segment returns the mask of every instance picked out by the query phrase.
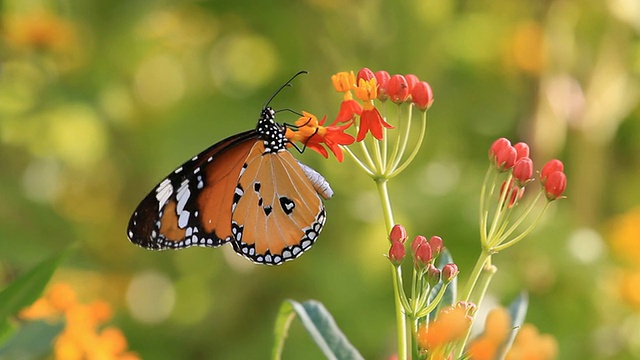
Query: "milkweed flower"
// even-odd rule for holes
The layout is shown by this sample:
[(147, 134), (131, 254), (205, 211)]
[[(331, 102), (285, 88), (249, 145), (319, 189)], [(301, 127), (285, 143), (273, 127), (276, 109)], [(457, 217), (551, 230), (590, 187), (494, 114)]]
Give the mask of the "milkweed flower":
[(297, 129), (287, 128), (285, 135), (292, 142), (297, 141), (302, 143), (307, 147), (315, 151), (328, 158), (328, 153), (323, 145), (330, 149), (340, 163), (344, 160), (344, 155), (340, 146), (352, 144), (355, 140), (352, 136), (344, 132), (350, 125), (335, 125), (323, 126), (326, 120), (326, 116), (319, 121), (316, 116), (303, 110), (302, 115), (295, 123)]
[(422, 325), (418, 328), (416, 336), (419, 348), (427, 352), (431, 358), (437, 358), (434, 356), (449, 356), (450, 352), (449, 345), (454, 342), (463, 338), (466, 334), (472, 322), (472, 315), (476, 308), (460, 303), (458, 304), (449, 306), (439, 311), (435, 319), (427, 325)]
[(334, 87), (337, 92), (343, 93), (343, 100), (340, 106), (340, 109), (334, 123), (344, 123), (354, 121), (355, 117), (361, 115), (363, 109), (361, 104), (353, 99), (352, 91), (357, 81), (352, 70), (351, 72), (340, 72), (332, 76), (331, 79)]
[(358, 83), (358, 86), (354, 89), (356, 97), (364, 102), (362, 112), (360, 115), (360, 127), (356, 139), (358, 142), (362, 141), (367, 133), (370, 132), (378, 140), (383, 140), (383, 127), (390, 129), (394, 127), (387, 123), (382, 116), (379, 111), (374, 105), (374, 101), (377, 97), (377, 81), (375, 77), (373, 77), (368, 80), (361, 78)]
[(127, 341), (122, 331), (112, 326), (100, 330), (101, 325), (112, 317), (112, 311), (110, 305), (103, 301), (99, 300), (86, 304), (77, 301), (75, 291), (67, 284), (59, 283), (52, 286), (46, 294), (31, 305), (20, 312), (19, 317), (26, 320), (44, 319), (50, 321), (60, 321), (63, 317), (65, 324), (63, 330), (53, 341), (53, 352), (56, 359), (103, 359), (136, 360), (140, 358), (135, 353), (127, 351)]

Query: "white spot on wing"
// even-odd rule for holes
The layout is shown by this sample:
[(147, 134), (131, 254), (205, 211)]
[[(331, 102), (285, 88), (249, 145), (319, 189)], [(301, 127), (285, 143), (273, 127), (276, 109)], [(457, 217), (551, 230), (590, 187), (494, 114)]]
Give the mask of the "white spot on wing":
[(184, 228), (187, 226), (190, 214), (190, 212), (188, 211), (183, 211), (179, 214), (178, 225), (180, 228)]
[(182, 213), (186, 204), (189, 199), (190, 195), (190, 191), (188, 185), (189, 184), (188, 180), (184, 180), (178, 190), (176, 197), (177, 203), (176, 212), (179, 216)]
[(164, 179), (156, 189), (156, 198), (159, 204), (159, 210), (161, 210), (164, 206), (170, 197), (173, 193), (173, 187), (169, 179)]

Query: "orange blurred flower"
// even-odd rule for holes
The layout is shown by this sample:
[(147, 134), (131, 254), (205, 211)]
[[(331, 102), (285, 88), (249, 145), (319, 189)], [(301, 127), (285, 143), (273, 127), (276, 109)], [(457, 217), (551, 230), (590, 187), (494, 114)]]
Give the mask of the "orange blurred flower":
[[(485, 322), (485, 328), (483, 333), (477, 338), (469, 344), (468, 351), (471, 360), (491, 360), (495, 359), (504, 343), (513, 329), (511, 326), (511, 319), (509, 313), (505, 308), (500, 307), (491, 310)], [(506, 354), (506, 359), (511, 360), (550, 360), (557, 358), (557, 341), (550, 335), (540, 335), (534, 325), (528, 324), (524, 324), (518, 333), (512, 346)]]
[(285, 136), (291, 141), (297, 141), (303, 143), (307, 147), (321, 154), (327, 159), (328, 153), (323, 144), (327, 146), (333, 153), (339, 162), (342, 162), (344, 158), (340, 145), (349, 145), (354, 142), (354, 138), (350, 135), (344, 132), (351, 124), (339, 126), (334, 124), (327, 126), (323, 126), (326, 120), (326, 116), (319, 121), (316, 116), (310, 113), (303, 111), (303, 116), (298, 119), (294, 124), (299, 128), (295, 129), (287, 128)]
[(52, 286), (48, 292), (31, 306), (21, 311), (19, 317), (27, 320), (65, 318), (65, 326), (62, 332), (55, 338), (53, 351), (56, 359), (74, 360), (78, 359), (131, 360), (140, 359), (135, 353), (128, 352), (126, 339), (120, 330), (111, 326), (99, 331), (100, 325), (109, 320), (113, 314), (110, 305), (104, 301), (98, 300), (88, 304), (77, 303), (75, 291), (67, 284), (60, 283)]
[(7, 42), (17, 47), (56, 52), (63, 52), (68, 51), (76, 45), (77, 37), (77, 32), (72, 23), (56, 15), (43, 11), (33, 12), (33, 13), (8, 17), (6, 21), (6, 27), (4, 32), (4, 36)]
[(423, 325), (418, 328), (417, 335), (417, 343), (420, 348), (427, 351), (431, 360), (436, 359), (446, 359), (449, 354), (446, 351), (447, 345), (463, 338), (466, 334), (471, 324), (471, 318), (468, 314), (470, 308), (463, 305), (456, 305), (447, 307), (441, 310), (435, 319), (427, 325)]

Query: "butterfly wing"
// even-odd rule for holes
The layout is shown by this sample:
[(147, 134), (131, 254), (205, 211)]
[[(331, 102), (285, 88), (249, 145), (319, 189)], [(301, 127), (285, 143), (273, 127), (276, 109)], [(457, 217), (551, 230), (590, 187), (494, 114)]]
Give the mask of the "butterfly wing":
[(331, 196), (331, 190), (325, 180), (316, 172), (307, 167), (311, 172), (302, 167), (288, 151), (266, 152), (262, 142), (256, 142), (248, 156), (235, 191), (232, 220), (232, 230), (235, 240), (232, 244), (237, 253), (257, 263), (275, 265), (296, 258), (313, 245), (324, 225), (326, 219), (324, 206), (319, 194), (327, 198)]
[(258, 143), (259, 135), (254, 130), (241, 133), (218, 142), (183, 164), (170, 174), (147, 195), (138, 206), (130, 219), (127, 232), (130, 241), (142, 247), (155, 250), (173, 249), (194, 246), (203, 246), (216, 247), (232, 240), (231, 211), (234, 199), (234, 193), (242, 168), (253, 146)]

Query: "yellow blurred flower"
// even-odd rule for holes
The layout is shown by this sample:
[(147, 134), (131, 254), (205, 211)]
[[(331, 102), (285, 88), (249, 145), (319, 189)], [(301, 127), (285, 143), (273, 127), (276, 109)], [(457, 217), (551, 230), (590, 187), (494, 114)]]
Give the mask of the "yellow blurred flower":
[(622, 261), (627, 265), (633, 266), (640, 270), (640, 207), (632, 209), (610, 221), (610, 229), (608, 238), (611, 249), (616, 258)]
[(109, 360), (113, 359), (124, 360), (134, 360), (139, 358), (136, 354), (127, 351), (127, 342), (125, 337), (119, 329), (113, 327), (109, 327), (99, 331), (99, 327), (111, 318), (112, 312), (110, 305), (104, 301), (98, 300), (88, 304), (83, 304), (76, 301), (75, 291), (67, 284), (60, 283), (52, 286), (48, 292), (31, 306), (20, 312), (19, 317), (27, 320), (65, 318), (65, 327), (53, 342), (53, 351), (56, 359), (74, 360)]

